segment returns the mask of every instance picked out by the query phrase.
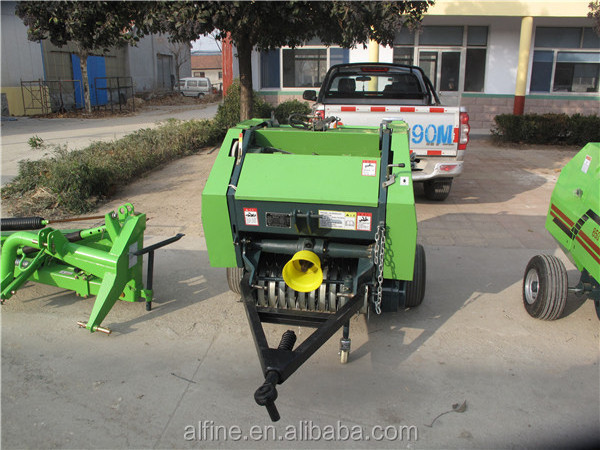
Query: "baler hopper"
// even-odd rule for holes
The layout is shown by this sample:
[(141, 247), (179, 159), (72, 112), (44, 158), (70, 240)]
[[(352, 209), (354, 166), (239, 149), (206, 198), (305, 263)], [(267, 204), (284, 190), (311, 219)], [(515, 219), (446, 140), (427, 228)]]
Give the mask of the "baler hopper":
[[(346, 363), (350, 349), (349, 319), (357, 313), (396, 311), (402, 307), (420, 305), (425, 291), (425, 256), (423, 248), (416, 243), (417, 231), (407, 127), (405, 123), (386, 121), (379, 127), (327, 127), (335, 118), (309, 121), (291, 117), (291, 126), (277, 124), (274, 120), (252, 120), (241, 123), (227, 132), (202, 196), (202, 219), (211, 266), (226, 268), (229, 287), (242, 297), (266, 382), (255, 393), (256, 403), (267, 407), (272, 420), (280, 418), (273, 402), (277, 396), (276, 385), (284, 382), (339, 329), (343, 329), (340, 345), (341, 362)], [(285, 332), (277, 348), (269, 347), (262, 323), (273, 323), (316, 328), (314, 332), (295, 348), (296, 335), (291, 329)]]
[(562, 250), (581, 273), (577, 286), (569, 287), (566, 268), (560, 259), (552, 255), (536, 255), (529, 262), (525, 271), (523, 283), (523, 300), (526, 311), (533, 317), (545, 320), (554, 320), (561, 316), (566, 304), (568, 293), (572, 292), (580, 296), (585, 295), (595, 302), (596, 313), (600, 319), (600, 143), (589, 143), (563, 168), (552, 194), (546, 222), (546, 228), (557, 242)]

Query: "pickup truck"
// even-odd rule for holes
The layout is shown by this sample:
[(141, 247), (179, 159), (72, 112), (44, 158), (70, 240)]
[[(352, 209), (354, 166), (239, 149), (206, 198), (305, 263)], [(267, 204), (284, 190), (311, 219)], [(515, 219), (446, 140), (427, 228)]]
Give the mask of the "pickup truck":
[(420, 67), (387, 63), (350, 63), (332, 66), (327, 73), (318, 94), (315, 90), (304, 90), (303, 99), (314, 102), (313, 113), (321, 118), (337, 116), (340, 125), (368, 125), (377, 126), (385, 119), (403, 120), (410, 126), (410, 150), (413, 155), (413, 181), (423, 182), (425, 195), (428, 199), (442, 201), (448, 197), (453, 179), (462, 172), (464, 155), (469, 138), (469, 117), (464, 107), (442, 106), (432, 84)]

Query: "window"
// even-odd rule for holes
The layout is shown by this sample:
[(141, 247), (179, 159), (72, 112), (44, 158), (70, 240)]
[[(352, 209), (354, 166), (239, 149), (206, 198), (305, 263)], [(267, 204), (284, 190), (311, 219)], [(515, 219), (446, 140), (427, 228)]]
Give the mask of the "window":
[(465, 92), (483, 92), (484, 89), (486, 54), (486, 49), (472, 48), (467, 48), (466, 53), (464, 89)]
[(394, 43), (393, 60), (396, 63), (412, 65), (416, 63), (422, 68), (437, 89), (446, 92), (484, 92), (487, 52), (488, 26), (423, 26), (421, 32), (413, 32), (406, 28), (402, 28), (396, 35)]
[(224, 72), (220, 71), (218, 73), (218, 79), (222, 79), (223, 77), (223, 73)]
[(422, 100), (426, 95), (422, 88), (421, 82), (415, 73), (411, 72), (407, 69), (397, 70), (388, 70), (384, 72), (369, 71), (367, 66), (363, 68), (336, 72), (331, 79), (330, 86), (327, 90), (327, 97), (345, 99), (351, 98), (360, 99), (368, 99), (372, 101), (379, 99), (401, 99)]
[(286, 48), (261, 52), (260, 57), (260, 85), (261, 89), (302, 88), (319, 88), (329, 67), (333, 65), (349, 62), (349, 49), (335, 48), (320, 46), (320, 42), (314, 40), (307, 43), (308, 47), (292, 49)]
[(260, 64), (261, 68), (261, 88), (280, 88), (280, 50), (273, 50), (266, 52), (262, 52)]
[(599, 89), (600, 67), (600, 41), (591, 28), (561, 28), (537, 27), (536, 33), (530, 84), (530, 92), (556, 92), (597, 93)]
[(413, 47), (395, 47), (393, 55), (393, 62), (398, 64), (413, 65), (413, 55), (414, 51)]
[(208, 81), (206, 80), (199, 80), (198, 82), (198, 86), (201, 87), (208, 87)]
[(188, 87), (197, 87), (198, 85), (198, 81), (196, 80), (188, 80)]
[(327, 62), (327, 53), (326, 49), (283, 49), (283, 87), (319, 87), (328, 69)]
[(463, 26), (424, 26), (421, 34), (419, 37), (419, 45), (452, 46), (461, 46), (463, 43)]
[(568, 52), (558, 52), (555, 73), (553, 91), (580, 92), (598, 92), (598, 81), (600, 70), (600, 54)]

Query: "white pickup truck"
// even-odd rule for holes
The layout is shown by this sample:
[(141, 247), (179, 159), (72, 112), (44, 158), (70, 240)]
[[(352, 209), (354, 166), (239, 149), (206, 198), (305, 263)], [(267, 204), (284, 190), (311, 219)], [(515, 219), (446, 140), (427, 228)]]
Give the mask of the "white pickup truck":
[(351, 63), (332, 66), (327, 73), (318, 94), (315, 90), (304, 91), (303, 99), (316, 102), (313, 107), (313, 112), (323, 118), (336, 115), (343, 125), (370, 125), (377, 126), (385, 119), (404, 120), (410, 126), (410, 151), (414, 155), (413, 181), (423, 181), (426, 198), (433, 200), (445, 200), (449, 195), (453, 179), (462, 172), (464, 155), (469, 138), (469, 118), (465, 108), (442, 106), (431, 82), (419, 67), (386, 63)]

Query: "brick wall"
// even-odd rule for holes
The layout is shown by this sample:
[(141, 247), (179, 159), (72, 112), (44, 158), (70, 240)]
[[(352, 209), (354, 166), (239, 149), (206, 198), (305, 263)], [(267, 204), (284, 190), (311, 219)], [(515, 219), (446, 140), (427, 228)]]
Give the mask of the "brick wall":
[[(286, 101), (290, 100), (294, 100), (304, 101), (302, 98), (302, 94), (278, 92), (279, 93), (271, 93), (263, 94), (259, 92), (259, 93), (263, 98), (264, 100), (274, 106), (276, 106)], [(308, 102), (311, 103), (313, 102)]]
[[(512, 114), (514, 103), (514, 96), (466, 96), (462, 95), (460, 106), (465, 106), (469, 114), (471, 128), (475, 130), (488, 130), (494, 127), (494, 117), (499, 114)], [(589, 99), (547, 98), (532, 96), (527, 96), (525, 102), (525, 114), (565, 113), (569, 115), (579, 113), (585, 115), (600, 114), (600, 99), (596, 98)]]

